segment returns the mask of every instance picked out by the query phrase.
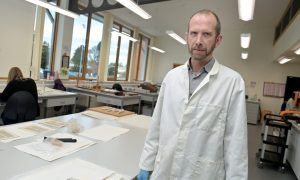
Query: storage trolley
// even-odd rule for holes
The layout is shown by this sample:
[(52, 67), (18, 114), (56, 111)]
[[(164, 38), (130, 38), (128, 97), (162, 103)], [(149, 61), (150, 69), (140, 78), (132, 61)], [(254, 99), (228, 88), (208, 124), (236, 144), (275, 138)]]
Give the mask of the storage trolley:
[(276, 165), (278, 165), (280, 171), (283, 172), (285, 171), (286, 162), (288, 149), (288, 145), (290, 134), (290, 132), (292, 125), (290, 122), (286, 121), (283, 120), (281, 116), (269, 114), (266, 114), (264, 118), (265, 119), (265, 123), (262, 130), (263, 130), (262, 135), (262, 146), (259, 160), (258, 167), (263, 168), (265, 162), (266, 163), (270, 163)]

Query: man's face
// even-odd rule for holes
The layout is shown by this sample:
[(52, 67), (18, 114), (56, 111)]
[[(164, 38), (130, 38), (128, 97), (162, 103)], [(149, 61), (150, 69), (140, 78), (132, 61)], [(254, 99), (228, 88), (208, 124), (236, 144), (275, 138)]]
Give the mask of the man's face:
[(189, 25), (189, 32), (187, 32), (186, 37), (188, 47), (192, 60), (201, 61), (207, 61), (211, 59), (214, 48), (218, 46), (221, 42), (222, 36), (216, 33), (216, 28), (217, 22), (215, 17), (211, 14), (197, 14), (191, 18)]

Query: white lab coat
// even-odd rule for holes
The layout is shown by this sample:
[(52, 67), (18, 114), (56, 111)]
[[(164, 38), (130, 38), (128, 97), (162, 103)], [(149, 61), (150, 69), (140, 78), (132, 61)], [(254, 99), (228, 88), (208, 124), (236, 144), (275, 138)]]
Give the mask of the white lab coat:
[(212, 69), (197, 88), (189, 99), (189, 81), (187, 64), (181, 66), (171, 70), (166, 76), (163, 81), (154, 113), (152, 119), (152, 123), (147, 135), (140, 161), (140, 168), (149, 171), (153, 171), (151, 179), (154, 180), (247, 180), (248, 176), (247, 126), (245, 107), (244, 81), (238, 73), (220, 64), (216, 60)]

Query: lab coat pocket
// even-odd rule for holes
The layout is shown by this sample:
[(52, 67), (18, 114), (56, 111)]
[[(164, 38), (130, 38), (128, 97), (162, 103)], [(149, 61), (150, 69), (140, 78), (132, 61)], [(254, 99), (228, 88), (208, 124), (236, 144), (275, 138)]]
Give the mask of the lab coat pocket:
[(201, 179), (210, 180), (221, 180), (225, 179), (225, 171), (224, 162), (222, 161), (216, 161), (218, 162), (213, 161), (209, 161), (200, 157), (199, 157), (194, 161), (196, 162), (192, 162), (192, 168), (193, 172), (191, 176), (191, 180), (197, 180)]
[(195, 107), (194, 112), (195, 117), (195, 122), (197, 125), (199, 129), (206, 130), (206, 131), (219, 130), (221, 126), (225, 121), (226, 114), (224, 110), (221, 106), (210, 104), (206, 104), (202, 103), (204, 104), (199, 104)]

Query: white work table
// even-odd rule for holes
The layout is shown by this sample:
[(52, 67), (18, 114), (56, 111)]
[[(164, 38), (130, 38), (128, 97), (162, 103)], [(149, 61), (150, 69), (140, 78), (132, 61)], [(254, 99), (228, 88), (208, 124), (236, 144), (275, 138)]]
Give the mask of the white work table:
[[(57, 106), (63, 106), (68, 105), (72, 106), (72, 113), (75, 113), (76, 101), (77, 94), (75, 93), (68, 92), (54, 89), (46, 87), (45, 88), (39, 87), (37, 88), (38, 92), (38, 102), (40, 105), (41, 103), (43, 108), (41, 112), (42, 117), (47, 117), (47, 108)], [(5, 106), (5, 104), (4, 102), (0, 102), (0, 106)]]
[(68, 105), (72, 106), (72, 113), (75, 113), (76, 103), (76, 99), (77, 95), (78, 94), (69, 92), (48, 88), (46, 87), (45, 89), (38, 87), (38, 99), (39, 103), (42, 103), (44, 110), (43, 117), (47, 117), (47, 108), (52, 107), (59, 106), (63, 106)]
[[(93, 145), (61, 158), (50, 162), (17, 150), (14, 146), (35, 141), (49, 135), (59, 132), (69, 132), (68, 127), (64, 127), (45, 134), (41, 134), (27, 138), (13, 141), (8, 143), (4, 143), (0, 142), (0, 157), (1, 161), (0, 166), (1, 170), (0, 179), (8, 179), (18, 175), (30, 172), (46, 165), (50, 165), (74, 158), (78, 158), (112, 170), (130, 177), (134, 177), (138, 172), (139, 168), (138, 165), (144, 142), (147, 131), (147, 129), (141, 128), (128, 124), (121, 123), (121, 121), (115, 120), (102, 120), (86, 116), (78, 113), (79, 114), (74, 114), (52, 118), (62, 120), (66, 122), (70, 121), (79, 123), (82, 127), (82, 130), (91, 128), (99, 125), (108, 124), (110, 125), (129, 129), (130, 131), (109, 141), (105, 142), (93, 139), (91, 139), (97, 143)], [(34, 122), (41, 121), (39, 120)]]
[(119, 96), (109, 93), (107, 93), (99, 91), (100, 92), (96, 91), (82, 88), (74, 87), (68, 87), (68, 91), (71, 92), (73, 92), (84, 95), (96, 97), (96, 99), (98, 102), (121, 107), (123, 110), (123, 107), (129, 105), (133, 105), (137, 104), (138, 106), (138, 113), (140, 113), (140, 109), (141, 103), (140, 105), (141, 97), (140, 95), (131, 95)]
[(158, 98), (159, 93), (157, 92), (150, 92), (150, 90), (146, 90), (141, 88), (129, 87), (124, 87), (124, 90), (127, 91), (137, 93), (141, 96), (141, 101), (148, 102), (152, 103), (151, 104), (151, 115), (153, 114), (154, 108)]
[(141, 95), (141, 100), (143, 101), (150, 102), (151, 104), (151, 115), (153, 114), (154, 108), (158, 98), (158, 93), (145, 93), (139, 92), (137, 93)]

